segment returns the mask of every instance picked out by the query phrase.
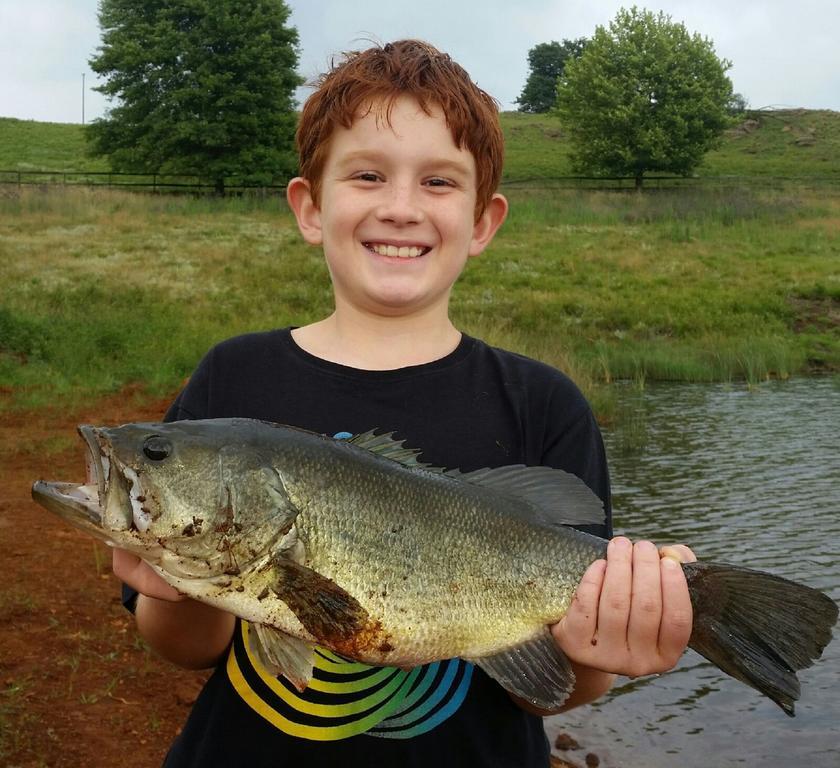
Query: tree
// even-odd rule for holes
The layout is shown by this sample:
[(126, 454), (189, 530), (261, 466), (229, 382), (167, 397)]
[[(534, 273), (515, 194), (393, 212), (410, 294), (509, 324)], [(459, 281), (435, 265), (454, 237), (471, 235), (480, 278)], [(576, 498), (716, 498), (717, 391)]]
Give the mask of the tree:
[(293, 138), (296, 124), (294, 90), (302, 81), (295, 71), (298, 59), (296, 29), (287, 25), (290, 10), (283, 0), (101, 0), (98, 13), (103, 42), (89, 64), (107, 82), (96, 88), (118, 104), (87, 128), (91, 153), (108, 156), (113, 169), (118, 171), (196, 175), (213, 183), (218, 192), (224, 192), (224, 178), (235, 175), (245, 183), (267, 184), (295, 173)]
[(727, 105), (727, 114), (731, 117), (741, 117), (748, 110), (749, 106), (748, 102), (745, 96), (739, 93), (733, 93)]
[(573, 164), (578, 171), (634, 176), (639, 190), (645, 173), (659, 171), (687, 175), (700, 163), (705, 152), (717, 145), (730, 120), (726, 112), (733, 95), (732, 85), (726, 74), (732, 63), (717, 58), (712, 43), (661, 13), (657, 14), (634, 8), (620, 10), (608, 29), (599, 26), (581, 58), (569, 60), (558, 84), (557, 111), (571, 138)]
[(530, 72), (522, 93), (516, 101), (520, 112), (545, 113), (554, 108), (557, 97), (557, 79), (562, 75), (567, 59), (580, 57), (588, 41), (585, 37), (574, 40), (564, 40), (561, 44), (555, 41), (539, 44), (529, 50), (528, 57)]

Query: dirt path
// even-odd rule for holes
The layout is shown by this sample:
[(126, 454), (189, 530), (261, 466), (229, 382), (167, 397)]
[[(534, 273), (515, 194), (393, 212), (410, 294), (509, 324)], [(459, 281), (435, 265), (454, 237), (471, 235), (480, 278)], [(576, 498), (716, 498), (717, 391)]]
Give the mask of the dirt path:
[(120, 605), (119, 586), (111, 572), (109, 550), (64, 524), (30, 500), (30, 486), (35, 479), (81, 481), (84, 477), (83, 444), (74, 434), (77, 423), (111, 424), (160, 419), (167, 402), (148, 402), (129, 391), (79, 413), (0, 413), (0, 690), (0, 765), (10, 768), (75, 768), (129, 764), (138, 768), (159, 766), (171, 741), (181, 727), (206, 674), (186, 672), (154, 657), (135, 634), (133, 622)]

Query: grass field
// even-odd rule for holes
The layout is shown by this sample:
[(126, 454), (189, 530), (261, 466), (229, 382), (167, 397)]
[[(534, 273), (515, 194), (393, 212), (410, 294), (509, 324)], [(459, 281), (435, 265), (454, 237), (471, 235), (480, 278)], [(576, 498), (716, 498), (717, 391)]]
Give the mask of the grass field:
[[(550, 188), (550, 179), (569, 173), (567, 147), (556, 119), (508, 112), (501, 117), (508, 141), (504, 190), (512, 201), (512, 214), (489, 252), (472, 262), (456, 288), (453, 307), (456, 322), (467, 331), (551, 362), (568, 371), (607, 413), (610, 394), (600, 385), (617, 379), (748, 380), (806, 372), (840, 370), (840, 186), (840, 167), (840, 113), (795, 111), (758, 113), (728, 133), (721, 149), (708, 155), (699, 176), (744, 176), (745, 185), (734, 187), (710, 181), (685, 188), (647, 191), (644, 195)], [(5, 407), (75, 401), (137, 383), (156, 393), (173, 391), (212, 342), (238, 332), (308, 322), (331, 311), (330, 285), (320, 253), (303, 244), (282, 199), (211, 199), (140, 195), (102, 189), (0, 186), (0, 385)], [(106, 170), (104, 163), (84, 157), (83, 127), (0, 118), (0, 169)], [(765, 184), (762, 180), (778, 176), (811, 177), (810, 181)]]
[[(840, 369), (838, 257), (840, 253), (840, 195), (719, 190), (669, 190), (644, 194), (512, 191), (512, 214), (489, 252), (472, 262), (456, 287), (453, 306), (456, 322), (466, 331), (557, 364), (578, 380), (606, 413), (609, 399), (599, 385), (619, 378), (691, 380), (759, 379), (807, 371)], [(0, 200), (0, 384), (7, 407), (73, 402), (139, 382), (155, 394), (174, 390), (213, 341), (248, 330), (306, 323), (331, 311), (330, 285), (320, 252), (304, 245), (283, 202), (277, 199), (210, 199), (140, 195), (104, 190), (59, 187), (49, 191), (23, 190)]]

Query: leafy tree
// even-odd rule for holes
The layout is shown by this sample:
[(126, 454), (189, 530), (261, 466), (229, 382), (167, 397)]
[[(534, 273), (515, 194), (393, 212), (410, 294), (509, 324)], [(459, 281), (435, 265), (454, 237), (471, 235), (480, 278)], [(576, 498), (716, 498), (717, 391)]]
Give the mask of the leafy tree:
[(748, 101), (745, 96), (739, 93), (733, 93), (727, 105), (727, 113), (732, 117), (740, 117), (748, 110), (749, 106)]
[(732, 85), (726, 74), (732, 63), (718, 58), (710, 41), (696, 34), (690, 34), (682, 23), (673, 23), (670, 16), (632, 8), (620, 10), (608, 29), (599, 26), (580, 59), (569, 60), (558, 84), (557, 111), (570, 134), (573, 163), (578, 171), (634, 176), (639, 190), (645, 173), (659, 171), (687, 175), (700, 163), (705, 152), (719, 143), (721, 134), (730, 122), (727, 112), (733, 94)]
[(529, 50), (528, 57), (530, 72), (522, 93), (516, 101), (519, 105), (518, 111), (536, 113), (548, 112), (555, 107), (557, 96), (557, 80), (562, 75), (567, 59), (580, 57), (588, 41), (585, 37), (574, 40), (564, 40), (561, 44), (555, 41), (539, 44)]
[(224, 177), (235, 176), (248, 183), (266, 184), (294, 173), (293, 135), (296, 124), (294, 90), (302, 81), (295, 71), (298, 59), (296, 29), (287, 25), (290, 9), (282, 0), (100, 0), (99, 15), (103, 41), (90, 63), (93, 70), (107, 79), (98, 89), (118, 104), (87, 128), (91, 153), (108, 156), (112, 167), (119, 171), (195, 175), (212, 182), (219, 193), (224, 191)]

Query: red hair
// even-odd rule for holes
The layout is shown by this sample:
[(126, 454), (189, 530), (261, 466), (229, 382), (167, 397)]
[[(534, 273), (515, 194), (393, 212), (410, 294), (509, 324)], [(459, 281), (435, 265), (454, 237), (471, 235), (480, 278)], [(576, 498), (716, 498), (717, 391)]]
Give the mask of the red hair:
[(441, 109), (456, 146), (469, 150), (476, 161), (477, 177), (476, 220), (482, 214), (499, 184), (503, 163), (504, 147), (498, 112), (498, 102), (472, 82), (467, 72), (446, 54), (420, 40), (402, 40), (358, 52), (345, 53), (343, 60), (317, 79), (315, 91), (303, 107), (296, 135), (300, 174), (310, 182), (313, 200), (318, 206), (321, 179), (333, 131), (337, 125), (349, 129), (357, 118), (377, 109), (388, 125), (394, 102), (401, 96), (411, 96), (427, 115), (435, 106)]

